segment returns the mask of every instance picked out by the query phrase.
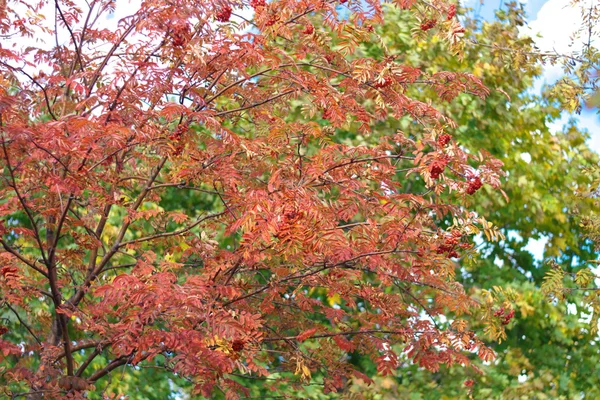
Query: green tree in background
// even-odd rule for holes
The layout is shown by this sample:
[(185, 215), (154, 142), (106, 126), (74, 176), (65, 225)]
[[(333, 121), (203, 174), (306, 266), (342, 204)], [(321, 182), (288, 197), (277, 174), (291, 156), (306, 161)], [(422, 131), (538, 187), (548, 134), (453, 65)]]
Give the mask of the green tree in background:
[[(567, 99), (553, 88), (542, 95), (533, 92), (534, 80), (541, 76), (542, 67), (537, 61), (541, 60), (532, 40), (519, 36), (519, 29), (525, 22), (523, 9), (513, 4), (498, 13), (496, 21), (479, 23), (468, 21), (463, 51), (457, 55), (441, 40), (436, 47), (423, 42), (414, 27), (418, 24), (412, 16), (392, 8), (386, 10), (386, 24), (377, 30), (390, 53), (402, 62), (433, 73), (443, 70), (473, 72), (493, 91), (484, 101), (465, 94), (446, 104), (446, 111), (458, 124), (452, 135), (469, 151), (485, 148), (503, 162), (508, 175), (503, 185), (506, 196), (489, 190), (476, 199), (475, 207), (480, 213), (493, 216), (493, 222), (501, 226), (506, 240), (495, 242), (483, 241), (471, 258), (463, 258), (457, 265), (457, 273), (462, 275), (464, 285), (476, 292), (503, 287), (516, 310), (515, 319), (508, 327), (505, 338), (495, 348), (500, 357), (491, 365), (481, 365), (482, 376), (459, 368), (443, 369), (437, 373), (430, 373), (407, 362), (394, 377), (377, 378), (374, 385), (355, 385), (347, 394), (353, 398), (455, 399), (468, 396), (463, 388), (466, 383), (475, 398), (561, 398), (568, 399), (599, 395), (600, 375), (597, 370), (599, 348), (595, 335), (579, 316), (567, 313), (567, 304), (549, 301), (539, 289), (550, 266), (541, 260), (536, 260), (526, 246), (531, 239), (547, 238), (543, 258), (551, 257), (571, 272), (579, 271), (594, 252), (593, 245), (584, 238), (577, 213), (588, 213), (595, 207), (591, 199), (573, 196), (577, 189), (590, 184), (590, 175), (585, 169), (598, 164), (598, 155), (591, 151), (585, 141), (590, 137), (571, 122), (560, 131), (551, 131), (547, 125), (559, 118)], [(389, 120), (376, 129), (381, 136), (399, 129), (406, 132), (419, 129), (407, 120)], [(366, 138), (354, 132), (343, 131), (336, 135), (340, 141), (357, 144), (377, 141), (377, 135)], [(410, 95), (426, 99), (436, 95), (426, 85), (409, 89)], [(361, 54), (380, 59), (383, 55), (379, 47), (365, 45)], [(308, 397), (315, 397), (318, 389), (306, 388)], [(369, 364), (364, 359), (356, 358), (357, 363)], [(424, 185), (415, 179), (410, 185)]]
[[(447, 104), (447, 111), (459, 125), (454, 134), (458, 142), (470, 150), (485, 148), (503, 162), (508, 175), (503, 186), (509, 201), (497, 192), (488, 191), (477, 199), (476, 207), (481, 214), (493, 210), (493, 221), (502, 227), (506, 240), (497, 243), (483, 241), (472, 260), (462, 259), (457, 269), (463, 276), (464, 284), (476, 290), (496, 287), (511, 288), (517, 315), (507, 330), (507, 338), (495, 348), (500, 358), (491, 365), (482, 366), (484, 376), (464, 375), (465, 370), (453, 369), (432, 374), (408, 365), (400, 371), (396, 380), (385, 378), (370, 393), (390, 393), (377, 398), (452, 399), (464, 396), (461, 386), (467, 381), (475, 398), (580, 398), (584, 392), (585, 398), (599, 396), (600, 375), (597, 369), (599, 347), (596, 336), (578, 316), (566, 313), (566, 303), (552, 303), (538, 290), (550, 266), (535, 258), (526, 248), (530, 239), (548, 238), (543, 257), (552, 257), (568, 271), (577, 272), (593, 254), (593, 246), (583, 235), (579, 219), (573, 212), (588, 213), (595, 206), (589, 198), (575, 197), (576, 189), (590, 185), (590, 177), (585, 169), (598, 164), (598, 156), (585, 145), (588, 135), (571, 123), (558, 132), (550, 131), (547, 124), (560, 117), (565, 100), (546, 92), (547, 96), (533, 93), (533, 83), (542, 71), (531, 39), (521, 37), (518, 30), (525, 22), (522, 8), (513, 5), (497, 13), (496, 21), (467, 25), (465, 52), (458, 57), (453, 55), (443, 42), (437, 47), (419, 46), (410, 31), (410, 17), (389, 9), (388, 17), (399, 22), (386, 24), (381, 31), (384, 42), (400, 56), (433, 72), (439, 68), (473, 72), (489, 87), (494, 89), (485, 101), (465, 96)], [(382, 127), (381, 133), (397, 127)], [(369, 389), (361, 386), (360, 393)]]

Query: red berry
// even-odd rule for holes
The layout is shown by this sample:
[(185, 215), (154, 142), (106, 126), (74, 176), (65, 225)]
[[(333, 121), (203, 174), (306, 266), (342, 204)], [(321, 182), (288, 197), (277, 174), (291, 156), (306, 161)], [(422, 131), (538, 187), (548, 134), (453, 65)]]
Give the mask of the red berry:
[(269, 19), (266, 21), (265, 26), (268, 27), (273, 26), (279, 19), (279, 17), (275, 15), (271, 15)]
[(252, 7), (256, 9), (257, 8), (263, 7), (266, 5), (266, 1), (264, 0), (251, 0), (250, 4)]
[(454, 35), (461, 34), (465, 32), (465, 28), (461, 26), (462, 27), (458, 27), (452, 30), (454, 31), (452, 32)]
[(469, 185), (467, 189), (467, 193), (470, 195), (474, 194), (474, 193), (482, 187), (482, 183), (479, 177), (475, 177), (470, 180)]
[(512, 319), (513, 318), (515, 313), (514, 310), (511, 310), (509, 313), (504, 316), (503, 324), (505, 325), (509, 323)]
[(243, 350), (244, 348), (244, 341), (240, 340), (234, 340), (232, 343), (232, 348), (235, 352), (239, 352)]
[(0, 335), (2, 335), (8, 332), (9, 330), (6, 326), (2, 325), (0, 325)]
[(436, 26), (437, 22), (437, 20), (435, 19), (429, 19), (420, 24), (420, 30), (427, 31), (431, 29)]
[(174, 47), (183, 47), (185, 44), (185, 39), (181, 36), (177, 34), (174, 34), (173, 37), (173, 41), (172, 43)]
[(455, 16), (457, 11), (456, 6), (455, 4), (451, 4), (448, 9), (447, 14), (447, 20), (451, 20)]
[(445, 240), (444, 244), (439, 245), (436, 250), (436, 254), (441, 254), (448, 253), (446, 254), (448, 258), (457, 258), (460, 256), (459, 255), (454, 249), (459, 239), (454, 237), (450, 237)]
[(228, 5), (226, 5), (218, 11), (216, 15), (216, 19), (220, 22), (228, 22), (231, 16), (232, 10), (232, 8)]
[(440, 147), (444, 147), (450, 142), (451, 138), (451, 136), (447, 134), (443, 134), (438, 137), (438, 145), (439, 143)]
[(514, 316), (515, 312), (515, 311), (511, 309), (508, 313), (505, 314), (505, 309), (506, 308), (502, 307), (494, 313), (494, 316), (497, 317), (501, 318), (501, 324), (504, 325), (508, 325), (511, 321)]
[(466, 380), (465, 379), (464, 385), (467, 387), (472, 387), (474, 385), (474, 381), (470, 379)]
[(379, 81), (379, 80), (373, 83), (373, 87), (378, 88), (383, 88), (389, 86), (393, 83), (393, 79), (390, 77), (385, 77), (383, 80)]
[(174, 47), (184, 47), (187, 43), (190, 37), (190, 27), (186, 24), (178, 24), (173, 27), (172, 34), (172, 43)]
[(175, 131), (169, 136), (169, 139), (174, 142), (179, 142), (183, 137), (186, 132), (186, 129), (184, 125), (179, 125)]
[(306, 34), (307, 35), (311, 35), (314, 31), (314, 26), (311, 24), (310, 24), (306, 26), (304, 31), (302, 33)]
[(429, 170), (431, 178), (433, 179), (437, 179), (444, 171), (445, 167), (447, 164), (448, 160), (444, 158), (433, 161), (430, 165)]

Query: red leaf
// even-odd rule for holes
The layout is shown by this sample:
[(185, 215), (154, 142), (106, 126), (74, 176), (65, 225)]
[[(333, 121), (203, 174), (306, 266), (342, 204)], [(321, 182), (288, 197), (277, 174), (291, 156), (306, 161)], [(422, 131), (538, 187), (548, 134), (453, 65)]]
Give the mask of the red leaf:
[(299, 334), (296, 338), (298, 341), (302, 342), (306, 340), (316, 333), (317, 332), (317, 328), (311, 328)]

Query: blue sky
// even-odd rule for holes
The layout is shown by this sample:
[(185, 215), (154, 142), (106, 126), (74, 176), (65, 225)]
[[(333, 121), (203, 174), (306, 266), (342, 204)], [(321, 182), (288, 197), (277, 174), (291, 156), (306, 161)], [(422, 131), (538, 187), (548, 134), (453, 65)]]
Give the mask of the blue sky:
[[(555, 50), (563, 54), (569, 54), (577, 48), (577, 44), (571, 47), (570, 35), (578, 26), (580, 19), (580, 10), (569, 6), (571, 0), (521, 0), (527, 14), (529, 26), (523, 31), (529, 31), (533, 38), (536, 33), (542, 36), (536, 38), (536, 44), (542, 51), (550, 51)], [(600, 153), (600, 116), (591, 110), (586, 110), (580, 115), (571, 115), (565, 112), (560, 120), (549, 125), (550, 129), (556, 131), (561, 130), (565, 123), (572, 117), (577, 118), (579, 127), (588, 130), (590, 137), (588, 143), (596, 152)], [(461, 0), (462, 5), (473, 9), (473, 14), (478, 15), (484, 19), (493, 19), (495, 11), (502, 7), (507, 0)], [(539, 91), (544, 84), (551, 84), (562, 76), (562, 69), (559, 65), (546, 67), (543, 76), (536, 84), (534, 90)], [(537, 240), (530, 239), (525, 248), (538, 260), (542, 260), (547, 237), (542, 237)], [(600, 32), (595, 38), (595, 45), (600, 47)], [(599, 0), (587, 0), (591, 2)]]
[[(503, 6), (503, 4), (508, 2), (510, 0), (484, 0), (484, 4), (480, 5), (480, 0), (462, 0), (463, 5), (472, 8), (477, 12), (478, 11), (480, 16), (484, 18), (492, 18), (494, 11)], [(521, 0), (520, 2), (525, 5), (525, 9), (529, 17), (535, 17), (544, 4), (550, 0)], [(563, 3), (567, 3), (569, 0), (562, 0)]]
[[(536, 41), (537, 46), (544, 51), (550, 51), (555, 50), (561, 53), (566, 54), (573, 52), (577, 45), (571, 46), (569, 36), (577, 27), (580, 20), (580, 10), (570, 6), (571, 0), (520, 0), (525, 7), (529, 23), (529, 31), (534, 37), (536, 33), (542, 35)], [(591, 137), (588, 143), (596, 152), (600, 153), (600, 116), (591, 110), (584, 110), (581, 115), (577, 116), (564, 113), (561, 120), (549, 125), (552, 130), (560, 130), (570, 117), (575, 117), (578, 121), (578, 125), (589, 132)], [(485, 19), (493, 18), (494, 12), (511, 0), (461, 0), (462, 4), (473, 9), (473, 13)], [(544, 83), (554, 83), (562, 74), (561, 66), (546, 67), (543, 76), (535, 86), (539, 91)], [(596, 32), (595, 41), (596, 46), (600, 46), (600, 33)], [(599, 0), (587, 0), (591, 3)]]

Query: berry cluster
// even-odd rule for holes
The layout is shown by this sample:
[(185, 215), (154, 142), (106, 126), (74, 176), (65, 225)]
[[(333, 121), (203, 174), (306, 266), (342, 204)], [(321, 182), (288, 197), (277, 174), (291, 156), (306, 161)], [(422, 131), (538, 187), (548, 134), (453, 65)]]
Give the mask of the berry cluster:
[(265, 26), (268, 27), (275, 25), (279, 20), (279, 16), (272, 14), (274, 15), (271, 15), (267, 21), (266, 20)]
[(311, 35), (314, 31), (314, 26), (311, 24), (307, 24), (303, 32), (302, 33), (307, 35)]
[(9, 331), (9, 330), (6, 326), (2, 325), (0, 325), (0, 335), (3, 335)]
[(437, 141), (440, 147), (444, 147), (450, 142), (451, 138), (452, 137), (448, 134), (443, 134), (438, 137)]
[[(444, 243), (437, 248), (436, 252), (439, 254), (447, 253), (447, 258), (458, 258), (459, 256), (455, 249), (457, 245), (459, 245), (462, 234), (458, 231), (453, 231), (450, 237), (447, 237)], [(459, 247), (463, 247), (461, 244)]]
[(479, 177), (472, 177), (469, 181), (469, 185), (467, 188), (467, 193), (472, 196), (475, 192), (481, 188), (483, 184)]
[(25, 18), (21, 18), (14, 21), (13, 24), (14, 27), (19, 29), (21, 33), (25, 33), (27, 32), (27, 28), (26, 25), (27, 21)]
[(185, 38), (181, 35), (176, 33), (173, 34), (173, 39), (172, 43), (174, 47), (184, 47), (186, 43), (186, 42)]
[(459, 255), (453, 248), (446, 245), (442, 245), (438, 247), (437, 252), (439, 254), (447, 253), (447, 258), (457, 258), (460, 256)]
[(296, 220), (297, 218), (300, 214), (297, 210), (294, 209), (284, 213), (284, 219), (288, 222)]
[(250, 3), (251, 7), (252, 7), (255, 9), (263, 7), (266, 5), (266, 1), (264, 0), (251, 0)]
[(511, 309), (510, 311), (506, 312), (505, 308), (501, 307), (500, 309), (496, 311), (493, 315), (496, 317), (500, 318), (501, 320), (502, 325), (506, 325), (509, 324), (513, 317), (514, 317), (515, 311)]
[(447, 19), (448, 21), (452, 19), (456, 14), (457, 11), (456, 4), (451, 4), (448, 9), (447, 14)]
[(434, 161), (430, 164), (429, 169), (430, 175), (432, 179), (438, 179), (441, 174), (443, 173), (445, 168), (448, 163), (448, 158), (446, 157), (442, 157), (442, 158)]
[(420, 26), (420, 29), (424, 31), (427, 31), (431, 29), (436, 26), (437, 22), (437, 20), (435, 19), (427, 19), (429, 20), (425, 20)]
[(186, 24), (180, 24), (173, 27), (172, 38), (172, 45), (175, 47), (184, 47), (187, 43), (190, 37), (190, 27)]
[(374, 82), (372, 86), (375, 88), (383, 88), (389, 86), (393, 83), (393, 79), (390, 77), (386, 77), (382, 80), (379, 80)]
[(244, 348), (244, 341), (240, 340), (233, 340), (232, 344), (231, 344), (233, 351), (238, 352), (242, 351)]
[(226, 5), (219, 10), (216, 15), (216, 19), (220, 22), (228, 22), (230, 19), (232, 12), (232, 8), (228, 5)]

